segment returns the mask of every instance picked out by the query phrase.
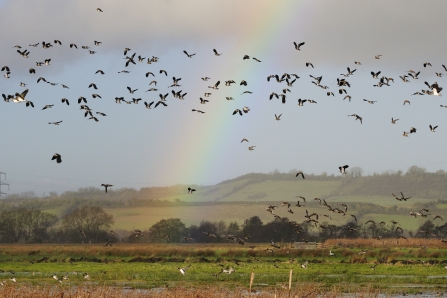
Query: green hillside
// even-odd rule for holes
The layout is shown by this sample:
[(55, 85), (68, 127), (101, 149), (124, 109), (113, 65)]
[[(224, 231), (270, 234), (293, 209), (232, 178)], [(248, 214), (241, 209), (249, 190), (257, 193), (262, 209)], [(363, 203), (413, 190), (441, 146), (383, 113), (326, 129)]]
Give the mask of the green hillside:
[[(96, 187), (81, 188), (77, 191), (68, 191), (58, 195), (53, 193), (45, 197), (34, 197), (28, 192), (26, 196), (12, 195), (0, 201), (0, 210), (9, 210), (22, 207), (51, 212), (60, 218), (83, 205), (103, 207), (114, 216), (116, 229), (146, 228), (163, 219), (170, 218), (180, 218), (186, 225), (199, 224), (201, 220), (235, 222), (242, 224), (244, 220), (257, 215), (265, 222), (270, 222), (274, 216), (264, 210), (269, 204), (280, 205), (284, 201), (290, 202), (293, 213), (289, 213), (284, 206), (275, 210), (276, 215), (300, 222), (304, 220), (305, 209), (310, 213), (316, 212), (330, 224), (341, 224), (353, 219), (349, 216), (344, 216), (328, 211), (326, 207), (318, 205), (314, 198), (324, 199), (330, 206), (342, 208), (342, 203), (348, 204), (348, 214), (356, 214), (359, 220), (372, 216), (379, 219), (383, 216), (399, 217), (412, 227), (420, 224), (420, 219), (414, 220), (409, 216), (409, 212), (426, 208), (430, 209), (430, 213), (445, 216), (444, 212), (447, 208), (447, 173), (440, 171), (431, 174), (418, 167), (411, 167), (407, 173), (398, 172), (362, 176), (359, 169), (354, 169), (346, 175), (320, 175), (306, 174), (306, 179), (297, 178), (294, 173), (251, 173), (210, 186), (192, 185), (177, 185), (165, 187), (147, 187), (140, 190), (116, 187), (107, 193)], [(401, 193), (412, 198), (407, 201), (397, 201), (392, 195)], [(298, 200), (298, 196), (304, 196), (308, 201), (300, 208), (294, 206)], [(192, 194), (188, 194), (187, 187), (197, 189)]]
[(326, 181), (308, 180), (292, 181), (268, 180), (259, 182), (246, 179), (219, 184), (198, 191), (192, 196), (187, 196), (177, 197), (181, 200), (190, 201), (253, 201), (251, 202), (262, 201), (292, 200), (299, 196), (303, 196), (312, 199), (316, 197), (326, 197), (338, 187), (341, 182), (335, 181)]

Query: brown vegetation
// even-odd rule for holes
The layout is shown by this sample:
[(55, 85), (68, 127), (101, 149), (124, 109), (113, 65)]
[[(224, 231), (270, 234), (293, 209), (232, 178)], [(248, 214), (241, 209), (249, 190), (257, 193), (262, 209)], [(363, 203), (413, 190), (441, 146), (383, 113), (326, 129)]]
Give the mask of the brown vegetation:
[(374, 239), (329, 239), (324, 242), (325, 247), (329, 247), (352, 248), (367, 249), (378, 248), (382, 249), (385, 248), (404, 248), (402, 247), (411, 248), (420, 248), (424, 246), (429, 247), (433, 249), (447, 249), (447, 244), (438, 239), (428, 239), (420, 238), (398, 239), (394, 238), (392, 239), (384, 239), (380, 240)]
[[(202, 288), (166, 288), (146, 290), (123, 289), (112, 287), (83, 287), (67, 288), (61, 287), (16, 285), (10, 284), (1, 289), (1, 297), (7, 298), (18, 297), (51, 298), (82, 298), (87, 297), (106, 298), (136, 298), (147, 297), (174, 298), (178, 297), (185, 298), (208, 298), (219, 297), (223, 298), (232, 297), (247, 297), (250, 295), (247, 289), (242, 288), (236, 289), (206, 287)], [(257, 292), (256, 297), (260, 298), (273, 297), (281, 298), (292, 297), (323, 298), (338, 297), (343, 294), (340, 288), (334, 287), (324, 292), (319, 285), (311, 284), (303, 284), (294, 288), (290, 291), (280, 286), (276, 288), (260, 289), (251, 291)], [(377, 297), (380, 291), (373, 289), (367, 288), (355, 293), (356, 297)]]

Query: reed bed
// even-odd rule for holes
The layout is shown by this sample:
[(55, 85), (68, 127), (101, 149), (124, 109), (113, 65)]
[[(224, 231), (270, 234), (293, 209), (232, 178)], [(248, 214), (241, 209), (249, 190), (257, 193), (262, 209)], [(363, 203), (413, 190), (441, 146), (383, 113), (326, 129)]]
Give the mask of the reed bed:
[(226, 298), (230, 297), (289, 298), (293, 297), (320, 298), (333, 298), (348, 294), (358, 297), (362, 297), (366, 298), (373, 297), (377, 297), (380, 293), (377, 289), (365, 288), (357, 292), (350, 293), (342, 291), (340, 287), (333, 287), (324, 292), (318, 285), (312, 284), (310, 285), (303, 285), (291, 289), (290, 291), (281, 287), (265, 289), (253, 289), (251, 294), (247, 288), (232, 289), (211, 287), (201, 288), (183, 288), (143, 290), (123, 289), (112, 287), (81, 287), (71, 288), (31, 286), (23, 285), (19, 286), (9, 285), (0, 289), (0, 295), (5, 298), (20, 297), (47, 298), (85, 298), (89, 297), (102, 298), (136, 298), (149, 297), (172, 298)]
[(272, 252), (267, 249), (272, 247), (268, 244), (256, 244), (254, 249), (236, 244), (205, 244), (199, 243), (177, 244), (135, 244), (119, 243), (109, 247), (99, 244), (50, 244), (26, 245), (22, 244), (0, 245), (0, 262), (12, 261), (49, 262), (73, 262), (80, 261), (107, 262), (111, 261), (118, 262), (122, 261), (151, 262), (175, 261), (180, 262), (198, 259), (204, 262), (214, 262), (224, 259), (281, 258), (279, 259), (298, 258), (305, 260), (315, 258), (319, 259), (327, 258), (329, 250), (336, 251), (338, 257), (353, 257), (361, 251), (365, 252), (364, 257), (373, 258), (377, 260), (407, 258), (418, 258), (447, 259), (447, 244), (435, 239), (401, 239), (397, 244), (396, 240), (354, 239), (332, 239), (325, 242), (323, 248), (317, 249), (296, 249), (290, 244), (284, 244), (281, 249), (274, 248)]
[(388, 239), (389, 238), (380, 240), (374, 239), (330, 239), (324, 242), (324, 246), (328, 248), (350, 248), (367, 249), (376, 248), (380, 249), (387, 248), (419, 248), (425, 246), (434, 249), (447, 249), (447, 244), (438, 239), (412, 238), (404, 239), (402, 238), (398, 239), (394, 238)]

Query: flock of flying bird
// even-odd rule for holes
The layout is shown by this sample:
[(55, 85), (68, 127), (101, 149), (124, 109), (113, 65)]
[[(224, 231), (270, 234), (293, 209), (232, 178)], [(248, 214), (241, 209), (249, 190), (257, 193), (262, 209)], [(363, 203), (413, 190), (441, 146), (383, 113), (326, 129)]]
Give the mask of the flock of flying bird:
[[(281, 103), (285, 103), (294, 84), (301, 77), (294, 73), (284, 73), (283, 75), (273, 74), (267, 76), (267, 82), (275, 81), (286, 84), (281, 93), (272, 92), (269, 96), (270, 101), (274, 98), (281, 99)], [(124, 69), (118, 73), (130, 73), (127, 67), (144, 62), (151, 64), (157, 63), (161, 58), (154, 56), (146, 58), (135, 52), (131, 54), (131, 48), (125, 47), (124, 52)], [(167, 107), (168, 98), (171, 93), (174, 98), (184, 100), (188, 93), (181, 90), (172, 89), (170, 93), (159, 93), (159, 101), (144, 102), (145, 108), (149, 109), (156, 108), (160, 106)], [(348, 80), (358, 70), (347, 67), (347, 72), (340, 74), (342, 78), (336, 78), (339, 95), (344, 95), (343, 101), (347, 98), (350, 102), (352, 98), (347, 91), (352, 85)], [(34, 107), (35, 103), (27, 98), (29, 90), (28, 88), (23, 91), (19, 91), (12, 94), (1, 94), (5, 102), (25, 103), (26, 107)], [(88, 99), (84, 96), (80, 96), (77, 100), (80, 109), (89, 120), (100, 121), (99, 115), (104, 117), (108, 115), (97, 110), (93, 115), (93, 110), (87, 105)], [(428, 95), (441, 96), (442, 89), (437, 82), (431, 83), (424, 81), (427, 88), (416, 92), (412, 95)], [(371, 71), (372, 78), (379, 81), (374, 87), (386, 87), (395, 82), (393, 78), (381, 75), (381, 71)], [(43, 41), (39, 43), (29, 44), (29, 47), (36, 48), (40, 47), (45, 50), (65, 45), (61, 40), (56, 39), (52, 42)], [(33, 75), (37, 75), (39, 67), (51, 66), (51, 57), (35, 63), (35, 67), (30, 67), (28, 71)], [(400, 77), (403, 82), (408, 82), (419, 79), (420, 71), (410, 70)], [(20, 56), (28, 59), (32, 57), (31, 51), (21, 45), (13, 46)], [(126, 100), (123, 96), (118, 96), (114, 98), (116, 103), (137, 104), (144, 99), (134, 97), (130, 100)], [(310, 81), (316, 86), (323, 89), (329, 89), (327, 85), (322, 84), (323, 76), (308, 75), (314, 80)], [(51, 82), (43, 77), (37, 77), (37, 83), (44, 82), (52, 86), (60, 85), (66, 89), (70, 89), (66, 84)], [(250, 112), (250, 107), (244, 106), (234, 110), (232, 114), (242, 116)], [(12, 67), (5, 65), (1, 69), (4, 74), (4, 78), (9, 79), (13, 73)], [(200, 105), (204, 105), (210, 102), (208, 98), (212, 96), (212, 92), (204, 92), (204, 96), (199, 98)], [(181, 78), (174, 76), (168, 88), (180, 87)], [(315, 100), (298, 98), (298, 106), (302, 106), (306, 103), (317, 104)], [(158, 92), (157, 80), (153, 80), (148, 85), (155, 85), (145, 92)], [(293, 42), (294, 49), (300, 52), (305, 45), (305, 42)], [(59, 163), (63, 162), (61, 153), (55, 153), (51, 159)], [(90, 55), (98, 54), (90, 46), (84, 45), (79, 48), (87, 50)], [(363, 124), (363, 117), (355, 113), (348, 115)], [(207, 87), (213, 90), (219, 90), (221, 81), (217, 80), (213, 85)], [(259, 63), (263, 61), (245, 54), (241, 56), (243, 60), (251, 59)], [(407, 137), (418, 130), (412, 126), (409, 131), (404, 131), (403, 136)], [(140, 89), (127, 86), (128, 93), (133, 95)], [(196, 53), (189, 53), (184, 49), (186, 57), (192, 59), (196, 57)], [(87, 86), (97, 92), (98, 88), (97, 84), (92, 82)], [(231, 86), (237, 82), (233, 80), (226, 80), (224, 86)], [(53, 108), (55, 104), (45, 104), (41, 109), (45, 110)], [(167, 77), (169, 72), (161, 68), (158, 73)], [(145, 72), (145, 77), (155, 77), (154, 71)], [(64, 97), (60, 100), (63, 104), (70, 105), (70, 100)], [(100, 47), (103, 43), (94, 39), (93, 43), (94, 47)], [(61, 125), (63, 120), (47, 122), (52, 125)], [(223, 56), (217, 49), (211, 50), (216, 57)], [(429, 130), (434, 133), (438, 126), (429, 124)], [(74, 49), (79, 49), (76, 43), (70, 43), (69, 48)], [(274, 115), (276, 121), (280, 121), (283, 113)], [(424, 62), (423, 68), (432, 67), (431, 62)], [(313, 62), (306, 62), (304, 66), (314, 68)], [(203, 114), (207, 112), (199, 109), (192, 109), (192, 111)], [(248, 86), (247, 80), (242, 80), (239, 85)], [(363, 99), (367, 103), (374, 104), (378, 101)], [(92, 98), (102, 98), (100, 94), (93, 93)], [(335, 96), (333, 91), (327, 91), (326, 96)], [(94, 74), (106, 74), (103, 70), (99, 69)], [(29, 84), (21, 82), (20, 87), (26, 88)], [(396, 124), (399, 119), (391, 118), (391, 123)], [(436, 72), (437, 77), (442, 77), (444, 72)], [(354, 64), (359, 67), (363, 64), (356, 60)], [(210, 81), (208, 76), (200, 78), (204, 81)], [(257, 146), (249, 146), (248, 148), (251, 152)], [(376, 55), (374, 59), (381, 59), (383, 55)], [(405, 100), (403, 105), (410, 104), (410, 100)], [(246, 91), (241, 94), (252, 94), (252, 91)], [(442, 64), (443, 69), (447, 73), (447, 67)], [(231, 97), (226, 97), (227, 100), (235, 100)], [(249, 141), (246, 137), (240, 142)], [(102, 13), (103, 11), (99, 9), (97, 11)]]
[[(267, 82), (274, 82), (286, 85), (280, 93), (273, 92), (268, 96), (269, 100), (280, 99), (284, 105), (294, 84), (301, 77), (293, 73), (285, 73), (281, 75), (273, 74), (267, 76)], [(124, 52), (124, 70), (117, 72), (124, 74), (129, 73), (128, 67), (139, 63), (156, 64), (161, 58), (154, 56), (147, 58), (132, 52), (130, 48), (125, 47)], [(168, 98), (171, 93), (173, 98), (184, 100), (188, 93), (181, 90), (172, 89), (171, 92), (159, 93), (159, 99), (150, 102), (144, 101), (144, 107), (150, 109), (159, 107), (167, 107)], [(4, 102), (21, 103), (28, 107), (34, 108), (36, 103), (26, 98), (29, 92), (28, 83), (21, 82), (20, 87), (27, 89), (10, 94), (2, 94)], [(43, 77), (37, 77), (39, 67), (51, 67), (52, 58), (41, 61), (35, 62), (35, 66), (29, 68), (28, 73), (33, 76), (37, 83), (46, 83), (51, 86), (61, 85), (63, 89), (69, 89), (69, 86), (61, 83), (51, 82)], [(347, 67), (347, 72), (339, 75), (343, 77), (336, 79), (339, 94), (344, 95), (343, 100), (353, 98), (347, 93), (352, 84), (347, 80), (358, 70)], [(88, 99), (81, 95), (76, 101), (85, 117), (96, 122), (100, 121), (98, 116), (106, 117), (105, 113), (98, 111), (94, 114), (92, 109), (87, 105)], [(371, 71), (371, 78), (378, 81), (373, 86), (378, 88), (391, 86), (394, 82), (393, 78), (381, 75), (381, 71)], [(412, 95), (426, 95), (441, 96), (442, 89), (437, 82), (431, 83), (424, 81), (427, 88), (416, 92)], [(348, 215), (348, 208), (347, 204), (341, 204), (341, 208), (330, 205), (324, 199), (314, 198), (330, 212), (343, 216)], [(35, 48), (41, 47), (44, 51), (66, 44), (56, 38), (53, 42), (44, 42), (28, 45)], [(404, 84), (419, 79), (420, 71), (410, 70), (399, 77)], [(306, 209), (305, 220), (322, 229), (326, 227), (319, 222), (319, 214), (315, 213), (310, 214)], [(244, 245), (250, 237), (243, 231), (244, 235), (227, 235), (228, 240)], [(146, 78), (155, 78), (149, 84), (150, 88), (146, 92), (159, 92), (154, 72), (149, 71), (144, 74)], [(32, 57), (32, 52), (22, 45), (15, 45), (16, 51), (21, 57), (28, 59)], [(317, 87), (325, 90), (330, 87), (322, 84), (323, 76), (317, 76), (309, 75), (312, 79), (311, 83)], [(137, 104), (143, 99), (134, 97), (130, 100), (116, 96), (115, 103)], [(1, 68), (5, 79), (11, 78), (14, 74), (14, 68), (6, 65)], [(232, 115), (242, 116), (250, 112), (250, 107), (244, 106), (233, 110)], [(390, 221), (395, 226), (396, 237), (406, 239), (403, 235), (403, 230), (398, 222)], [(199, 104), (204, 105), (210, 102), (211, 92), (204, 92), (204, 96), (199, 98)], [(87, 86), (96, 92), (91, 95), (93, 99), (103, 97), (97, 92), (98, 88), (97, 84), (92, 82)], [(178, 88), (182, 79), (174, 76), (168, 88)], [(409, 214), (415, 217), (419, 216), (424, 217), (429, 216), (427, 208)], [(316, 104), (315, 100), (298, 98), (298, 106), (303, 106), (307, 103)], [(216, 90), (221, 89), (221, 81), (217, 80), (214, 84), (209, 85), (207, 89)], [(87, 50), (91, 56), (99, 53), (87, 45), (82, 45), (81, 50)], [(305, 206), (306, 200), (303, 196), (298, 196), (300, 200), (294, 205), (299, 208)], [(269, 205), (266, 210), (276, 218), (281, 218), (273, 212), (278, 206)], [(242, 60), (253, 60), (261, 64), (261, 59), (243, 54)], [(236, 270), (232, 267), (220, 270), (215, 277), (221, 273), (230, 274)], [(300, 51), (305, 46), (305, 42), (293, 43), (295, 50)], [(56, 152), (51, 159), (62, 164), (62, 155)], [(348, 115), (363, 124), (363, 117), (355, 113)], [(409, 131), (404, 131), (402, 135), (406, 137), (410, 135), (418, 130), (412, 126)], [(401, 191), (401, 197), (392, 194), (397, 201), (406, 201), (411, 198), (405, 197)], [(140, 88), (126, 87), (130, 95), (136, 94)], [(282, 202), (282, 206), (287, 206), (287, 213), (294, 213), (289, 202)], [(338, 168), (341, 174), (347, 174), (348, 165), (343, 165)], [(436, 76), (441, 77), (447, 73), (447, 67), (442, 65), (444, 72), (435, 72)], [(197, 54), (183, 51), (187, 58), (194, 59)], [(135, 238), (143, 237), (143, 233), (140, 229), (134, 231)], [(232, 80), (226, 80), (224, 86), (229, 87), (238, 82)], [(271, 248), (266, 249), (272, 253), (274, 252), (273, 248), (282, 248), (272, 241)], [(70, 106), (70, 100), (64, 97), (60, 100), (62, 104)], [(168, 72), (163, 69), (158, 71), (158, 75), (168, 77)], [(41, 109), (45, 110), (53, 108), (55, 104), (45, 104)], [(61, 125), (63, 120), (47, 122), (52, 125)], [(217, 57), (223, 56), (216, 49), (212, 49), (212, 53)], [(178, 269), (183, 276), (190, 266)], [(69, 47), (74, 50), (79, 49), (76, 43), (70, 43)], [(93, 43), (94, 47), (100, 47), (103, 43), (95, 40)], [(54, 275), (54, 279), (60, 282), (68, 277), (58, 277)], [(429, 130), (434, 133), (438, 126), (432, 126), (430, 123)], [(105, 192), (114, 185), (104, 183)], [(431, 63), (426, 62), (421, 65), (425, 68), (432, 67)], [(306, 62), (304, 66), (314, 68), (313, 62)], [(282, 114), (274, 114), (275, 120), (280, 121)], [(296, 177), (300, 176), (305, 179), (304, 172), (296, 172)], [(248, 82), (242, 79), (239, 86), (247, 86)], [(104, 71), (100, 69), (93, 74), (105, 75)], [(191, 111), (203, 114), (207, 111), (195, 109)], [(377, 101), (362, 99), (369, 104), (375, 104)], [(187, 242), (195, 241), (190, 237), (182, 237)], [(188, 193), (193, 194), (196, 190), (192, 188), (187, 188)], [(206, 82), (212, 79), (206, 76), (200, 79)], [(334, 92), (327, 91), (326, 96), (335, 96)], [(361, 68), (361, 62), (355, 60), (354, 64)], [(395, 124), (399, 119), (391, 118), (391, 124)], [(353, 214), (349, 214), (353, 219), (357, 224), (357, 217)], [(170, 243), (170, 235), (163, 235), (162, 239), (166, 238)], [(217, 236), (211, 233), (203, 232), (212, 238)], [(377, 224), (372, 220), (368, 220), (365, 224)], [(436, 215), (433, 220), (439, 219), (443, 220), (442, 216)], [(373, 59), (381, 59), (383, 55), (376, 55)], [(403, 105), (410, 105), (410, 100), (405, 100)], [(257, 146), (251, 145), (247, 148), (251, 151)], [(241, 95), (254, 93), (251, 91), (245, 91)], [(249, 142), (248, 138), (243, 138), (241, 142)], [(332, 219), (330, 215), (324, 214), (325, 218)], [(307, 268), (307, 261), (300, 268)], [(103, 9), (97, 8), (97, 12), (103, 13)], [(295, 221), (290, 221), (291, 225), (298, 225)], [(85, 231), (80, 230), (81, 234), (86, 237)], [(228, 101), (235, 100), (231, 97), (226, 97)], [(386, 222), (376, 223), (388, 226)], [(300, 233), (300, 229), (296, 227), (295, 232)], [(329, 255), (335, 255), (330, 250)], [(357, 228), (350, 228), (353, 232)], [(105, 245), (111, 246), (111, 242)], [(88, 274), (84, 278), (89, 279)], [(447, 240), (440, 239), (445, 243)], [(376, 265), (371, 267), (373, 270)]]

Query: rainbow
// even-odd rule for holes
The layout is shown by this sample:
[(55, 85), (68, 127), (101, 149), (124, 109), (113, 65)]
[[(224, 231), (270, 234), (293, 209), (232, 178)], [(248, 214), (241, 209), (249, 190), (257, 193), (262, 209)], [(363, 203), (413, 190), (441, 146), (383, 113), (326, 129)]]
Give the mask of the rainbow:
[[(222, 178), (224, 169), (232, 166), (232, 153), (228, 151), (228, 142), (239, 142), (244, 136), (239, 134), (238, 121), (228, 121), (230, 110), (226, 113), (216, 110), (209, 113), (214, 118), (207, 118), (206, 127), (201, 129), (196, 122), (180, 124), (182, 132), (176, 139), (171, 141), (168, 146), (176, 149), (171, 152), (172, 158), (161, 173), (160, 180), (172, 182), (162, 183), (167, 185), (175, 183), (208, 185), (217, 183), (230, 177)], [(242, 25), (248, 27), (252, 37), (250, 40), (238, 40), (234, 44), (229, 54), (227, 50), (224, 55), (242, 56), (250, 51), (261, 60), (266, 59), (262, 67), (271, 73), (275, 72), (275, 61), (267, 61), (266, 57), (271, 57), (274, 49), (283, 44), (286, 39), (292, 49), (294, 40), (287, 36), (280, 35), (282, 29), (292, 23), (291, 19), (308, 19), (307, 15), (310, 9), (315, 6), (312, 2), (308, 2), (288, 0), (279, 5), (268, 2), (254, 8), (255, 12), (248, 14)], [(249, 83), (260, 79), (257, 67), (253, 67), (254, 63), (243, 63), (241, 67), (237, 67), (237, 73), (234, 65), (226, 64), (219, 72), (221, 78), (237, 77), (246, 79)], [(200, 141), (190, 142), (191, 134), (200, 134)], [(254, 106), (253, 102), (244, 101), (238, 101), (239, 107), (250, 103)], [(250, 121), (244, 121), (245, 128), (250, 128)], [(302, 28), (297, 28), (297, 38), (303, 34), (298, 32)], [(250, 89), (261, 91), (251, 85)], [(252, 171), (248, 169), (242, 174)], [(172, 183), (173, 175), (176, 181)], [(262, 76), (263, 83), (266, 78)]]

